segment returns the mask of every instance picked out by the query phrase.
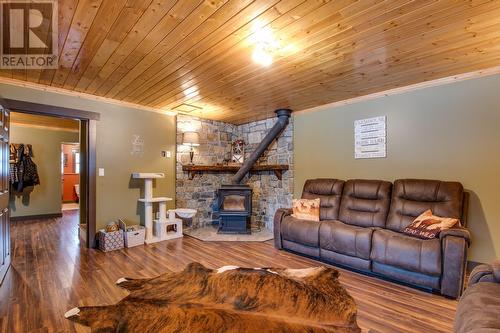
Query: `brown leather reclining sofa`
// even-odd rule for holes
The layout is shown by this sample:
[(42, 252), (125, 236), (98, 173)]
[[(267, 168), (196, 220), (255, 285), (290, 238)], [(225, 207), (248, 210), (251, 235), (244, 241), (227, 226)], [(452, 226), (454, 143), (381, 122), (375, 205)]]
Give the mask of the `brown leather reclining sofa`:
[(468, 246), (470, 241), (469, 232), (464, 228), (457, 227), (441, 232), (437, 238), (426, 240), (406, 235), (403, 231), (417, 216), (429, 209), (438, 216), (459, 218), (465, 227), (468, 203), (468, 196), (460, 183), (430, 180), (402, 179), (393, 183), (377, 180), (358, 180), (314, 179), (306, 181), (301, 198), (308, 199), (320, 198), (320, 222), (296, 219), (292, 215), (291, 209), (280, 209), (276, 212), (274, 220), (274, 239), (276, 248), (288, 250), (361, 271), (439, 292), (443, 295), (454, 298), (460, 297), (463, 289)]

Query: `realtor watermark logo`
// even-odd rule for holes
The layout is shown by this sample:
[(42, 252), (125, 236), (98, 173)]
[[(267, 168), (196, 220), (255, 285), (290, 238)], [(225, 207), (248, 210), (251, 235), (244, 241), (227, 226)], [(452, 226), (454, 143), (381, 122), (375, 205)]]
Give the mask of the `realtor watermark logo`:
[(0, 26), (2, 39), (0, 51), (0, 68), (5, 69), (56, 69), (58, 57), (58, 39), (57, 30), (58, 26), (57, 21), (58, 16), (57, 7), (57, 0), (22, 1), (18, 0), (7, 1), (5, 0), (0, 0), (0, 16), (1, 22)]

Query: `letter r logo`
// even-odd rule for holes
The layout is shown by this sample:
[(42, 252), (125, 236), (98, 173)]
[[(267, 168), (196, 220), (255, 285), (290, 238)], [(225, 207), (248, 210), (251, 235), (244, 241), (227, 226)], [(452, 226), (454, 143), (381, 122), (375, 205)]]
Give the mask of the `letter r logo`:
[(2, 21), (2, 54), (47, 54), (52, 52), (54, 40), (53, 31), (54, 11), (53, 9), (54, 3), (50, 2), (38, 2), (10, 1), (8, 2), (2, 2), (2, 11), (1, 15)]
[(0, 0), (0, 34), (1, 38), (0, 47), (0, 69), (54, 69), (58, 68), (58, 25), (57, 21), (58, 15), (58, 0)]

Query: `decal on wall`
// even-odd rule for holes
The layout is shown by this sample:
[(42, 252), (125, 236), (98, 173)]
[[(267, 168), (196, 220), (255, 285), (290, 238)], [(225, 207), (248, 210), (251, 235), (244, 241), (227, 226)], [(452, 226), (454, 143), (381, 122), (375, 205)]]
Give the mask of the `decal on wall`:
[(380, 116), (371, 118), (358, 120), (354, 121), (354, 127), (355, 145), (354, 149), (355, 153), (355, 159), (380, 158), (386, 158), (386, 143), (387, 139), (386, 124), (386, 116)]
[(144, 150), (144, 141), (140, 135), (135, 134), (133, 135), (132, 136), (132, 145), (131, 154), (134, 155), (142, 155)]

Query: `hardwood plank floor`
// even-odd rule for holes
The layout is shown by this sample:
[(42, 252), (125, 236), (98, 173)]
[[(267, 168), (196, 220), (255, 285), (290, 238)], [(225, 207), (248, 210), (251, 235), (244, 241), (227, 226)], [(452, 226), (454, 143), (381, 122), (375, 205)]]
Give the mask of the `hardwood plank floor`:
[[(167, 271), (179, 271), (189, 262), (196, 261), (213, 268), (228, 265), (256, 267), (272, 266), (277, 267), (304, 268), (323, 264), (316, 261), (274, 249), (271, 242), (255, 243), (203, 242), (190, 237), (106, 253), (81, 247), (78, 235), (78, 211), (66, 211), (63, 218), (57, 219), (17, 222), (12, 224), (12, 240), (13, 248), (12, 265), (0, 290), (0, 332), (87, 332), (87, 328), (76, 327), (62, 316), (66, 311), (76, 306), (113, 304), (125, 296), (127, 292), (115, 286), (114, 282), (121, 277), (152, 277)], [(435, 295), (378, 279), (340, 269), (341, 281), (358, 304), (358, 322), (365, 332), (451, 332), (457, 302)]]

